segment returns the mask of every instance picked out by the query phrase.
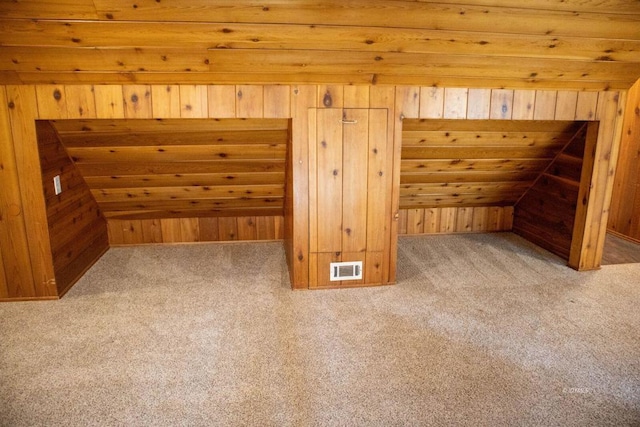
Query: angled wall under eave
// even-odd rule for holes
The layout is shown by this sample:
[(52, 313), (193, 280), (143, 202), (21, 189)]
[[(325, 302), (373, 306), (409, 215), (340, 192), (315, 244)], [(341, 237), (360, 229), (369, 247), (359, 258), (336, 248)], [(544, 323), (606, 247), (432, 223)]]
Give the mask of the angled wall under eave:
[(585, 149), (585, 140), (587, 133), (587, 125), (585, 122), (571, 140), (542, 173), (538, 177), (533, 184), (515, 204), (513, 230), (517, 234), (567, 260), (570, 254), (573, 231)]
[(289, 146), (289, 120), (285, 119), (186, 119), (134, 119), (60, 120), (53, 122), (63, 145), (84, 179), (107, 221), (110, 245), (250, 240), (281, 240), (282, 236), (285, 154)]
[[(81, 173), (71, 159), (50, 122), (46, 121), (37, 121), (36, 126), (42, 173), (42, 187), (44, 193), (52, 256), (58, 296), (62, 295), (108, 250), (109, 245), (106, 221)], [(60, 177), (61, 191), (57, 195), (53, 183), (56, 176)]]

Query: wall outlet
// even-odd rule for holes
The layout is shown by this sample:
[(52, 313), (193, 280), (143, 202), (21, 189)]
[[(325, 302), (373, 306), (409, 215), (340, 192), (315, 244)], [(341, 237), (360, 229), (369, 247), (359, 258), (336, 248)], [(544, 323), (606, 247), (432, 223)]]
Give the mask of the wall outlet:
[(60, 177), (59, 175), (56, 175), (53, 180), (54, 184), (54, 186), (55, 194), (58, 195), (62, 192), (62, 189)]

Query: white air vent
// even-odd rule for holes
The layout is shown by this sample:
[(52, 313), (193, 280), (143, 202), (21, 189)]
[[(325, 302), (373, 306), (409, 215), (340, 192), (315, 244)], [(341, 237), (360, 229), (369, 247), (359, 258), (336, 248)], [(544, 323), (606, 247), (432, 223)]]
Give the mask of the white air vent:
[(344, 262), (330, 263), (330, 281), (354, 280), (362, 279), (362, 261), (356, 261), (354, 262)]

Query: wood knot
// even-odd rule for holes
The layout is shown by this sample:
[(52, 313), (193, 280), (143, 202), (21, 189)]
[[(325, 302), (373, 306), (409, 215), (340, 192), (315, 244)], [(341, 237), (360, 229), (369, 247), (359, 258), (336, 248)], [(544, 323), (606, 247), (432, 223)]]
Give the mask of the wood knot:
[(339, 171), (336, 169), (334, 169), (332, 173), (333, 173), (333, 176), (338, 176)]
[(15, 103), (12, 101), (11, 100), (8, 104), (8, 108), (10, 109), (14, 109), (15, 107)]
[(137, 103), (139, 100), (138, 96), (136, 95), (138, 94), (134, 94), (131, 96), (131, 100), (133, 103)]
[(328, 108), (332, 106), (332, 98), (330, 92), (327, 91), (324, 96), (323, 99), (323, 105)]
[(351, 236), (352, 230), (350, 228), (346, 228), (345, 231), (348, 236)]
[(60, 101), (62, 97), (62, 95), (59, 89), (55, 89), (53, 93), (53, 97), (56, 101)]

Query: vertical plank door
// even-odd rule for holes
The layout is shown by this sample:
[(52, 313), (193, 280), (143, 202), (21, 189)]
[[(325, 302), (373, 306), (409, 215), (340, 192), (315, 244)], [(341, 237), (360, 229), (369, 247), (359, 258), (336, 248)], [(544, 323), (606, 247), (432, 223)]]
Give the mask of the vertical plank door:
[[(327, 287), (373, 285), (387, 283), (383, 275), (385, 235), (391, 224), (391, 198), (386, 195), (387, 181), (392, 179), (393, 174), (386, 169), (388, 111), (383, 109), (347, 108), (320, 108), (311, 113), (315, 122), (312, 149), (316, 154), (312, 156), (315, 166), (310, 168), (314, 176), (310, 177), (312, 207), (311, 254), (310, 261), (316, 265), (310, 266), (315, 275), (309, 287)], [(363, 261), (364, 279), (335, 282), (329, 281), (329, 263), (339, 261)]]

